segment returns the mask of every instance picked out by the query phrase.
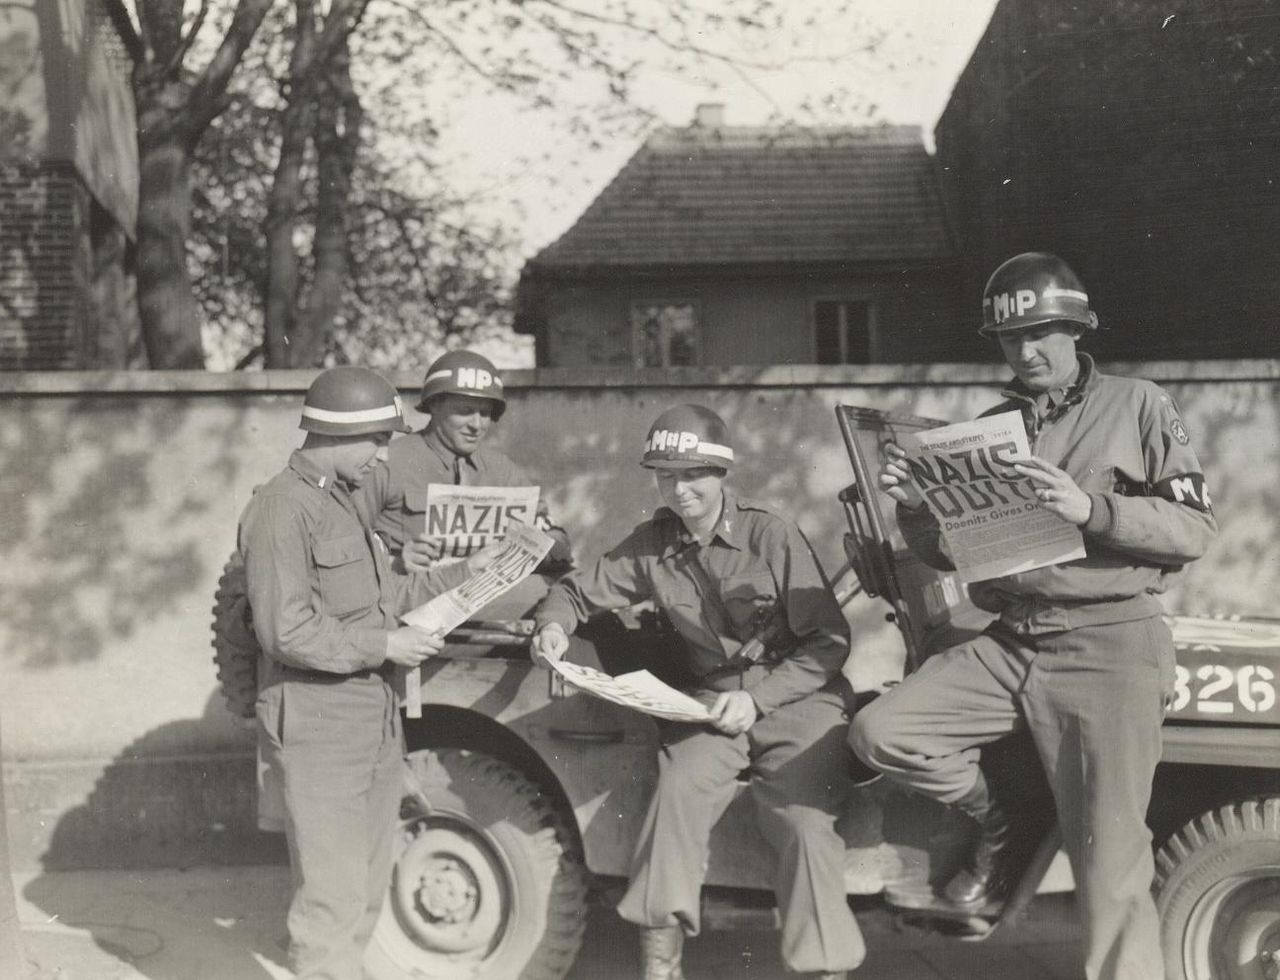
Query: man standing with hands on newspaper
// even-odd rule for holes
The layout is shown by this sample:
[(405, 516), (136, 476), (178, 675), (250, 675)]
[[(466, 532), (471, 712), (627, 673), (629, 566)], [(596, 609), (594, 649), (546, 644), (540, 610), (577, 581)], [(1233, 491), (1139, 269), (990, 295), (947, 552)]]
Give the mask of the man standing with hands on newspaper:
[[(1009, 823), (978, 766), (979, 747), (1016, 730), (1029, 729), (1049, 780), (1075, 880), (1084, 928), (1086, 976), (1091, 980), (1164, 980), (1157, 914), (1150, 893), (1154, 867), (1145, 815), (1161, 747), (1160, 727), (1174, 680), (1174, 647), (1157, 599), (1183, 565), (1201, 556), (1217, 532), (1208, 492), (1187, 429), (1172, 398), (1152, 382), (1103, 375), (1075, 345), (1097, 322), (1081, 282), (1062, 260), (1045, 253), (1023, 253), (1002, 264), (986, 284), (982, 335), (995, 338), (1016, 379), (1003, 393), (1005, 401), (983, 415), (1021, 411), (1033, 456), (1016, 464), (1018, 473), (1031, 477), (1040, 506), (1082, 531), (1085, 558), (970, 584), (972, 601), (998, 616), (980, 637), (928, 658), (922, 667), (860, 712), (851, 729), (850, 741), (861, 759), (903, 785), (961, 809), (976, 820), (982, 832), (970, 864), (944, 887), (944, 898), (960, 909), (979, 909), (991, 898)], [(952, 568), (938, 525), (913, 482), (903, 448), (889, 443), (879, 485), (896, 502), (899, 525), (912, 552), (936, 569)]]
[(254, 629), (261, 646), (256, 707), (261, 758), (280, 776), (294, 890), (288, 914), (291, 964), (299, 980), (360, 980), (361, 960), (391, 878), (393, 841), (403, 784), (403, 749), (400, 718), (392, 679), (395, 668), (415, 667), (441, 648), (442, 637), (397, 624), (396, 615), (460, 583), (490, 562), (497, 546), (486, 548), (464, 562), (423, 575), (392, 575), (385, 548), (358, 514), (351, 493), (385, 458), (389, 434), (408, 430), (395, 387), (370, 369), (340, 366), (321, 373), (306, 392), (300, 426), (307, 436), (284, 470), (255, 492), (240, 521), (239, 535)]
[[(777, 898), (782, 914), (782, 957), (788, 968), (805, 976), (836, 980), (862, 961), (866, 950), (845, 898), (842, 843), (833, 821), (849, 788), (849, 755), (843, 743), (853, 695), (840, 672), (849, 650), (849, 629), (807, 540), (794, 523), (724, 489), (724, 479), (734, 457), (724, 420), (702, 405), (680, 405), (661, 414), (649, 431), (641, 464), (653, 470), (664, 506), (594, 564), (561, 578), (535, 610), (534, 660), (558, 661), (567, 650), (569, 634), (594, 613), (653, 599), (683, 639), (693, 695), (710, 708), (711, 725), (669, 723), (662, 728), (658, 783), (633, 858), (629, 886), (617, 909), (622, 917), (640, 926), (646, 980), (680, 980), (683, 937), (698, 934), (700, 893), (708, 859), (710, 832), (734, 796), (737, 774), (749, 768), (760, 828), (778, 853)], [(764, 625), (775, 638), (758, 661), (736, 655)]]

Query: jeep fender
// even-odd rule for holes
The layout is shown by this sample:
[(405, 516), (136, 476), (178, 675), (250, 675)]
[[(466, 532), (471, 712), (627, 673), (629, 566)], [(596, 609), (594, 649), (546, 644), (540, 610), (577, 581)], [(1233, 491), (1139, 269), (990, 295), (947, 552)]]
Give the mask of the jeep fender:
[(648, 717), (580, 692), (553, 697), (549, 672), (524, 660), (443, 656), (427, 661), (422, 668), (423, 718), (404, 722), (408, 750), (450, 747), (484, 751), (531, 777), (573, 815), (588, 869), (595, 874), (625, 877), (656, 776), (657, 730)]

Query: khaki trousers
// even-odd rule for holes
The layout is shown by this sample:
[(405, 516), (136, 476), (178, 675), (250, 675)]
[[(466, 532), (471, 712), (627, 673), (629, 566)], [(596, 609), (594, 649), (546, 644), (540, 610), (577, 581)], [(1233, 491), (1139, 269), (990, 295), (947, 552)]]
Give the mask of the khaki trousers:
[(961, 798), (975, 783), (980, 747), (1016, 730), (1029, 729), (1048, 778), (1076, 883), (1086, 942), (1086, 974), (1089, 980), (1164, 980), (1158, 922), (1150, 891), (1154, 870), (1150, 832), (1145, 822), (1155, 768), (1160, 756), (1164, 700), (1173, 688), (1174, 654), (1170, 632), (1160, 617), (1088, 627), (1044, 635), (1021, 635), (997, 622), (981, 636), (928, 659), (917, 672), (857, 713), (849, 739), (859, 758), (901, 784), (948, 804)]
[(330, 682), (285, 681), (259, 694), (260, 736), (268, 741), (264, 755), (276, 753), (282, 781), (294, 893), (288, 912), (291, 963), (298, 980), (362, 980), (362, 959), (389, 886), (395, 835), (403, 786), (403, 741), (399, 716), (392, 689), (377, 675)]
[(617, 909), (623, 918), (642, 926), (680, 925), (689, 936), (700, 930), (700, 892), (707, 868), (711, 830), (733, 798), (737, 774), (749, 768), (760, 830), (777, 853), (775, 891), (782, 918), (782, 960), (795, 972), (834, 972), (856, 968), (866, 954), (860, 931), (846, 901), (843, 877), (844, 845), (833, 824), (851, 785), (847, 777), (851, 760), (843, 740), (849, 716), (840, 692), (824, 690), (781, 708), (758, 720), (748, 733), (732, 738), (700, 725), (667, 725), (659, 758), (659, 776), (633, 860), (629, 887)]

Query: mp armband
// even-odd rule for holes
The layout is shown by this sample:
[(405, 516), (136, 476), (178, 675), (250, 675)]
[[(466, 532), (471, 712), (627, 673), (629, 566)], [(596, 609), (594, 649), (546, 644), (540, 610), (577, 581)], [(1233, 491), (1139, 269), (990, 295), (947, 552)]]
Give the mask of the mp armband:
[(1202, 473), (1188, 473), (1169, 477), (1151, 485), (1151, 495), (1155, 496), (1205, 512), (1211, 511), (1211, 500)]

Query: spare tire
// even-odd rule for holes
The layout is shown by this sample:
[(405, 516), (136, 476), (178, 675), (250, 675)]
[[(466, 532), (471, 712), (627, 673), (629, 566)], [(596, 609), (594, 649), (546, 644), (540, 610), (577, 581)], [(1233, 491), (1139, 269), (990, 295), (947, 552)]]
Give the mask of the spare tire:
[(252, 623), (252, 615), (248, 599), (244, 562), (237, 550), (226, 563), (215, 593), (212, 628), (215, 666), (222, 694), (230, 713), (240, 718), (251, 719), (255, 716), (258, 659), (261, 651)]

